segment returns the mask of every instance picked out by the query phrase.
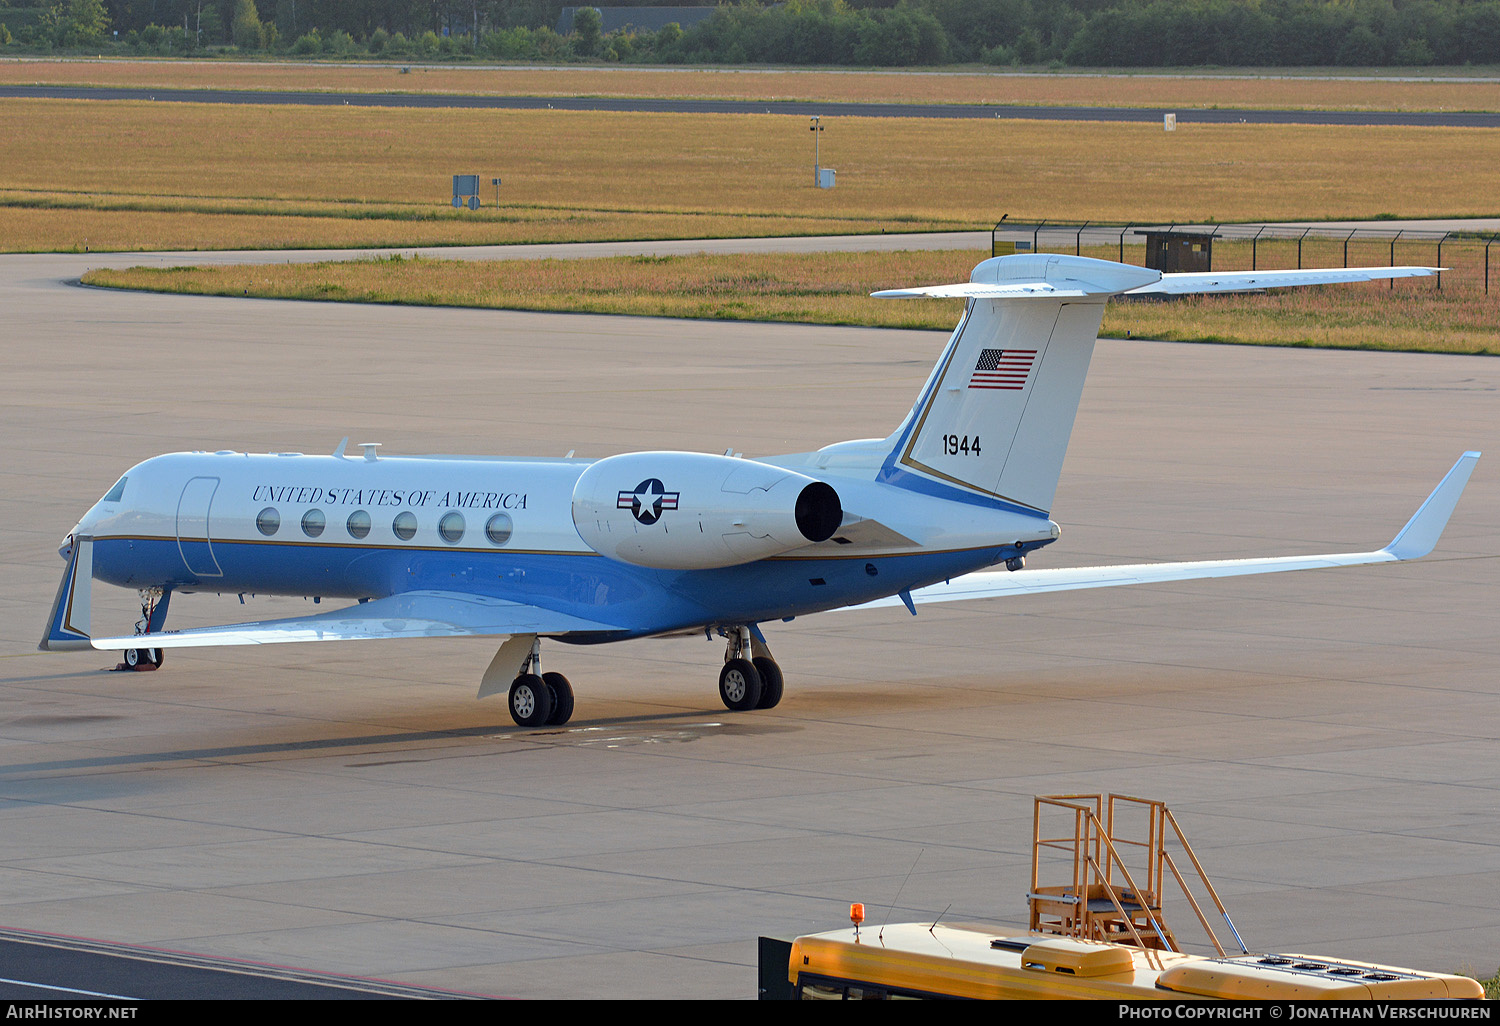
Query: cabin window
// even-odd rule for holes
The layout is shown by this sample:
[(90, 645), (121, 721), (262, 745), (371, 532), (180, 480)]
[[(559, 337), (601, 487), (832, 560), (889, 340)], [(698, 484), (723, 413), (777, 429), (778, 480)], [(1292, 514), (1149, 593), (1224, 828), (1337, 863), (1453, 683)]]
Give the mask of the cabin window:
[(450, 511), (441, 518), (438, 527), (439, 534), (444, 541), (451, 544), (456, 544), (462, 539), (465, 532), (465, 520), (461, 513), (454, 511)]
[(268, 537), (276, 534), (279, 529), (281, 521), (279, 513), (275, 508), (267, 507), (258, 514), (256, 520), (256, 526), (260, 533)]
[(392, 526), (393, 532), (398, 539), (405, 541), (413, 538), (417, 529), (417, 521), (415, 515), (409, 511), (403, 511), (394, 518)]
[(349, 535), (356, 539), (363, 539), (369, 535), (372, 524), (370, 515), (365, 510), (357, 510), (349, 515), (346, 526)]
[(127, 481), (127, 477), (122, 477), (108, 492), (101, 501), (111, 503), (120, 501)]
[(490, 518), (486, 524), (485, 531), (488, 540), (496, 546), (504, 545), (510, 540), (513, 529), (512, 519), (508, 514), (498, 513)]
[(301, 519), (301, 527), (305, 535), (311, 538), (317, 538), (324, 532), (326, 525), (326, 517), (322, 510), (314, 508), (307, 511)]

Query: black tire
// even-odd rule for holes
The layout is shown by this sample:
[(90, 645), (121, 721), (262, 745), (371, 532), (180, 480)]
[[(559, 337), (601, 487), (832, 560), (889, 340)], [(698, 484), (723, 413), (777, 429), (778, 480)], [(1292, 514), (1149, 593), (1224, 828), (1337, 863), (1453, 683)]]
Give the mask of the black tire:
[(521, 674), (514, 680), (509, 692), (508, 703), (511, 716), (518, 726), (535, 727), (546, 725), (552, 712), (552, 693), (542, 678), (534, 674)]
[(132, 670), (136, 668), (141, 662), (149, 661), (145, 654), (145, 650), (141, 649), (127, 649), (123, 654), (122, 660), (125, 667)]
[(548, 725), (564, 725), (571, 719), (575, 705), (573, 689), (567, 678), (560, 673), (550, 672), (542, 675), (543, 680), (551, 692), (553, 703), (552, 711), (547, 721)]
[(762, 686), (760, 675), (751, 661), (741, 658), (727, 661), (720, 673), (719, 686), (721, 698), (727, 708), (733, 711), (744, 711), (756, 708), (761, 696)]
[(768, 657), (758, 657), (753, 660), (753, 664), (761, 678), (762, 686), (761, 694), (756, 707), (762, 709), (770, 709), (778, 705), (783, 695), (783, 676), (778, 664)]
[(165, 657), (165, 652), (163, 649), (155, 648), (146, 650), (149, 658), (151, 662), (155, 667), (159, 668), (163, 665)]

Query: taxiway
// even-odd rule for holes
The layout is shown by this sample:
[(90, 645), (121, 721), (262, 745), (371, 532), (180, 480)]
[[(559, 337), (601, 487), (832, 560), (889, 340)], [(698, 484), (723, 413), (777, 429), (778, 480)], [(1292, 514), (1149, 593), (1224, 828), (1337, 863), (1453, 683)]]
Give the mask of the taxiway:
[[(1053, 511), (1064, 538), (1033, 566), (1326, 551), (1384, 544), (1463, 449), (1487, 450), (1437, 552), (1418, 563), (938, 607), (814, 617), (766, 629), (787, 676), (787, 697), (775, 711), (727, 714), (713, 685), (722, 644), (669, 639), (587, 649), (548, 645), (546, 659), (575, 682), (579, 712), (564, 730), (514, 728), (502, 704), (472, 697), (493, 648), (483, 642), (362, 643), (174, 652), (160, 673), (108, 673), (109, 656), (35, 652), (62, 565), (55, 551), (69, 525), (135, 460), (181, 448), (330, 451), (344, 435), (400, 452), (596, 455), (662, 446), (779, 453), (887, 431), (903, 415), (943, 342), (942, 333), (157, 296), (82, 289), (65, 283), (90, 265), (144, 261), (134, 256), (0, 256), (0, 421), (6, 444), (0, 486), (0, 925), (468, 992), (526, 997), (753, 997), (756, 939), (837, 927), (853, 900), (881, 919), (1024, 920), (1033, 793), (1113, 790), (1169, 800), (1250, 945), (1492, 974), (1500, 928), (1500, 585), (1500, 362), (1494, 358), (1101, 342)], [(303, 602), (204, 596), (173, 601), (175, 625), (294, 614)], [(95, 619), (129, 629), (133, 595), (99, 587)]]

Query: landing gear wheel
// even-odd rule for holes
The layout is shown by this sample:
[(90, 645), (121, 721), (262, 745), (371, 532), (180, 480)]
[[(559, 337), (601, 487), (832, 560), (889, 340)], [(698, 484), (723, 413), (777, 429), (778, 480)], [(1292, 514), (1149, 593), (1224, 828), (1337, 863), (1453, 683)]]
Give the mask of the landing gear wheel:
[(563, 725), (569, 721), (574, 710), (574, 694), (568, 679), (560, 673), (550, 672), (542, 675), (542, 679), (551, 693), (553, 704), (551, 713), (546, 722), (550, 725)]
[(719, 678), (719, 691), (725, 706), (732, 711), (743, 711), (756, 708), (762, 693), (762, 683), (759, 673), (751, 661), (743, 658), (734, 658), (725, 663)]
[(509, 692), (508, 700), (510, 713), (518, 726), (533, 727), (546, 725), (553, 710), (552, 693), (542, 677), (534, 674), (521, 674), (514, 680)]
[(156, 667), (159, 668), (163, 665), (165, 656), (163, 649), (156, 648), (145, 650), (151, 663)]
[(144, 662), (149, 662), (149, 658), (144, 649), (128, 649), (124, 651), (122, 660), (123, 664), (127, 669), (134, 670), (139, 665)]
[(783, 696), (783, 676), (778, 664), (772, 659), (765, 657), (755, 657), (752, 662), (761, 679), (762, 685), (761, 694), (756, 708), (767, 709), (774, 708)]

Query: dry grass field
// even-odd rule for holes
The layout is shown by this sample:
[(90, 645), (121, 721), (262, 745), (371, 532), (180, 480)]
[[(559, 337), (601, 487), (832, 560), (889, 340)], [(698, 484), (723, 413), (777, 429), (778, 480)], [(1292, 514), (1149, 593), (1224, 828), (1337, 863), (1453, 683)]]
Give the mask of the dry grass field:
[[(1309, 76), (1306, 69), (1249, 71), (1242, 76), (1195, 72), (1178, 75), (1150, 74), (1019, 73), (1011, 70), (913, 73), (903, 72), (753, 69), (555, 68), (413, 64), (409, 61), (359, 64), (143, 60), (60, 60), (0, 61), (0, 83), (358, 92), (424, 92), (484, 95), (679, 97), (733, 99), (1155, 107), (1178, 109), (1218, 107), (1279, 109), (1500, 111), (1500, 81), (1404, 80), (1408, 73), (1375, 80)], [(1485, 69), (1457, 69), (1462, 77), (1480, 77)]]
[[(803, 119), (772, 116), (636, 114), (240, 106), (9, 99), (0, 103), (0, 137), (8, 141), (0, 172), (0, 249), (12, 251), (91, 249), (373, 246), (930, 230), (988, 227), (1001, 217), (1120, 221), (1255, 220), (1493, 215), (1500, 192), (1500, 133), (1461, 129), (1225, 125), (1183, 127), (1171, 135), (1150, 124), (843, 118), (830, 122), (822, 138), (823, 163), (839, 170), (836, 190), (812, 188), (810, 140)], [(457, 213), (447, 202), (454, 173), (479, 173), (486, 207)], [(503, 177), (498, 207), (488, 182)]]
[[(1083, 221), (1210, 221), (1495, 215), (1500, 188), (1500, 136), (1479, 130), (1294, 126), (1185, 126), (1169, 135), (1158, 126), (1102, 123), (839, 118), (822, 135), (824, 163), (839, 169), (836, 190), (814, 189), (804, 120), (774, 116), (637, 114), (1, 100), (0, 248), (8, 251), (361, 247), (855, 233), (984, 228), (1001, 216)], [(895, 284), (962, 279), (977, 253), (498, 264), (416, 261), (205, 271), (175, 277), (110, 279), (113, 283), (243, 294), (943, 328), (957, 317), (953, 304), (876, 302), (865, 293)], [(1164, 338), (1475, 352), (1499, 352), (1496, 301), (1461, 285), (1477, 277), (1473, 267), (1451, 274), (1441, 294), (1430, 284), (1115, 306), (1105, 332)], [(447, 67), (412, 71), (425, 90), (534, 92), (551, 88), (636, 94), (763, 95), (771, 80), (799, 90), (876, 82), (889, 98), (935, 99), (926, 89), (957, 89), (950, 99), (995, 99), (961, 91), (1001, 80), (1031, 88), (1059, 84), (1049, 77), (591, 70), (550, 72)], [(140, 62), (85, 64), (0, 64), (0, 68), (200, 76), (199, 85), (245, 85), (212, 76), (256, 76), (260, 88), (381, 88), (374, 79), (401, 75), (396, 68)], [(480, 174), (484, 207), (457, 212), (447, 201), (453, 173)], [(1074, 79), (1082, 87), (1106, 83), (1118, 102), (1144, 102), (1128, 93), (1181, 79)], [(1248, 255), (1221, 244), (1215, 267), (1248, 266)], [(1291, 266), (1292, 254), (1262, 249), (1261, 266)], [(1400, 262), (1434, 263), (1437, 255), (1402, 249)], [(1340, 260), (1309, 245), (1308, 265)], [(1368, 97), (1370, 83), (1326, 82), (1317, 89), (1356, 86)], [(1449, 247), (1444, 265), (1475, 259)], [(1353, 262), (1384, 263), (1388, 254), (1371, 251)], [(1227, 78), (1215, 85), (1238, 90), (1248, 84)], [(1057, 102), (1097, 102), (1056, 92)], [(505, 179), (496, 204), (490, 178)]]
[(442, 305), (657, 316), (923, 328), (951, 327), (963, 307), (960, 301), (910, 302), (870, 299), (869, 293), (898, 281), (960, 281), (985, 253), (964, 251), (917, 251), (896, 253), (751, 254), (551, 260), (465, 261), (393, 257), (353, 261), (216, 267), (103, 269), (91, 272), (83, 280), (91, 285), (189, 293), (419, 305)]
[(932, 222), (899, 225), (892, 219), (837, 218), (721, 215), (711, 212), (633, 211), (507, 207), (498, 213), (457, 215), (445, 206), (426, 210), (398, 209), (385, 218), (379, 209), (362, 209), (350, 217), (337, 205), (298, 204), (306, 212), (269, 215), (236, 210), (216, 212), (214, 203), (111, 204), (107, 199), (97, 204), (30, 205), (31, 196), (23, 196), (24, 205), (8, 205), (8, 196), (0, 192), (0, 251), (29, 252), (365, 248), (693, 238), (770, 237), (967, 228), (971, 225)]
[[(962, 304), (954, 300), (872, 300), (867, 294), (877, 289), (965, 280), (983, 251), (900, 252), (611, 258), (590, 260), (447, 261), (403, 258), (309, 264), (96, 271), (85, 277), (87, 284), (190, 293), (341, 301), (570, 311), (680, 317), (947, 329), (957, 322)], [(1434, 279), (1298, 290), (1264, 295), (1206, 297), (1167, 302), (1123, 302), (1110, 305), (1102, 334), (1114, 337), (1481, 354), (1500, 354), (1500, 281), (1487, 297), (1470, 274), (1457, 281), (1451, 274), (1440, 291)], [(1447, 247), (1444, 255), (1473, 260), (1476, 248)]]

